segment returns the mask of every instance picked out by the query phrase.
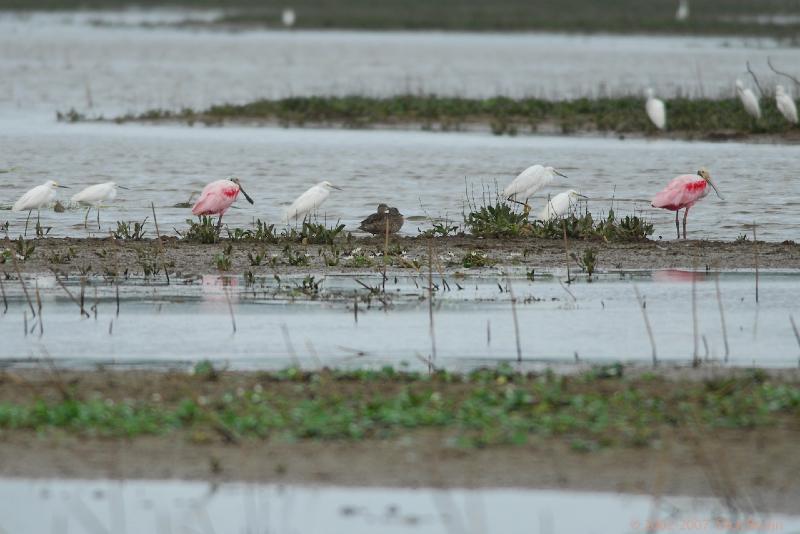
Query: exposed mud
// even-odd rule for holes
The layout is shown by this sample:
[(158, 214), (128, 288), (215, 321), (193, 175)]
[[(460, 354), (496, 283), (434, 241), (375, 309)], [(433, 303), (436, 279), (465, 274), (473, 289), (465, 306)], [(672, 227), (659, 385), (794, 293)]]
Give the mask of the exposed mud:
[[(597, 252), (596, 272), (623, 270), (682, 269), (730, 270), (759, 268), (764, 269), (800, 269), (800, 247), (794, 243), (687, 241), (648, 241), (632, 243), (606, 243), (599, 241), (569, 241), (566, 255), (564, 241), (537, 239), (483, 239), (468, 237), (433, 238), (395, 237), (390, 240), (385, 270), (394, 273), (410, 273), (427, 269), (429, 249), (433, 252), (433, 270), (444, 272), (471, 272), (509, 270), (544, 272), (565, 269), (568, 255), (570, 270), (578, 270), (577, 261), (589, 247)], [(142, 275), (149, 265), (167, 269), (172, 277), (189, 276), (218, 272), (220, 265), (216, 259), (231, 245), (230, 262), (223, 272), (240, 275), (247, 271), (260, 275), (308, 273), (318, 275), (361, 272), (379, 272), (384, 270), (384, 241), (378, 238), (357, 238), (334, 245), (306, 245), (299, 243), (264, 244), (255, 242), (223, 242), (216, 244), (198, 244), (164, 237), (159, 245), (158, 240), (124, 241), (109, 239), (62, 239), (48, 238), (37, 240), (32, 254), (17, 263), (21, 271), (27, 273), (59, 272), (65, 275), (90, 274), (121, 277)], [(486, 255), (486, 267), (465, 269), (464, 256), (472, 250)], [(0, 268), (7, 273), (14, 273), (15, 267), (9, 258)], [(263, 256), (258, 266), (248, 254)], [(296, 260), (299, 255), (306, 257), (301, 261)]]

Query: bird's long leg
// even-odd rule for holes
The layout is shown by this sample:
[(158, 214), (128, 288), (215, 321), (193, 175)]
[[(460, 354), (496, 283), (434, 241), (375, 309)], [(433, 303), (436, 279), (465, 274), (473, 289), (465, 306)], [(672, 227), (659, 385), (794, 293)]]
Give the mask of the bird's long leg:
[(33, 210), (29, 210), (28, 217), (27, 215), (26, 221), (24, 233), (24, 237), (28, 236), (27, 235), (27, 230), (29, 221), (32, 211)]
[(220, 214), (218, 220), (217, 226), (216, 228), (217, 236), (219, 237), (221, 230), (222, 214)]
[(676, 210), (676, 215), (675, 220), (677, 235), (677, 239), (680, 239), (681, 235), (680, 234), (679, 213), (680, 210)]
[(37, 209), (37, 218), (36, 235), (37, 239), (39, 237), (39, 233), (41, 230), (40, 219), (40, 211), (41, 210)]
[(684, 209), (683, 226), (683, 235), (684, 241), (687, 237), (686, 234), (686, 230), (687, 218), (689, 209), (688, 207)]
[(91, 207), (90, 205), (88, 208), (87, 206), (87, 210), (85, 215), (84, 226), (85, 229), (88, 229), (88, 217)]
[(102, 229), (101, 228), (100, 223), (100, 205), (96, 206), (97, 216), (97, 220), (98, 230)]

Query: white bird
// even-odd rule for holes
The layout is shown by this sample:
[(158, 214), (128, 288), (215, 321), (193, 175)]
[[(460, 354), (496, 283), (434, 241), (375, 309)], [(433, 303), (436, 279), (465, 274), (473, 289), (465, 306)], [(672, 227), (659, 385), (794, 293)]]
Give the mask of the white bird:
[(780, 112), (791, 124), (798, 124), (798, 115), (795, 103), (791, 96), (787, 93), (782, 85), (777, 85), (776, 87), (775, 96), (777, 107)]
[(342, 188), (334, 185), (328, 181), (324, 181), (311, 187), (296, 199), (287, 209), (284, 218), (288, 223), (292, 219), (302, 219), (308, 214), (320, 207), (330, 195), (332, 189), (342, 190)]
[[(549, 184), (554, 180), (556, 175), (566, 178), (568, 177), (557, 171), (552, 167), (545, 167), (536, 163), (523, 171), (503, 190), (503, 198), (525, 205), (526, 214), (530, 211), (530, 207), (527, 203), (528, 199), (532, 196), (539, 190)], [(524, 199), (521, 203), (519, 199)]]
[(66, 186), (59, 185), (56, 181), (50, 180), (42, 184), (31, 189), (21, 196), (13, 205), (12, 210), (16, 212), (23, 211), (28, 211), (28, 217), (26, 218), (25, 235), (27, 235), (27, 230), (28, 224), (32, 210), (37, 210), (37, 221), (39, 214), (39, 210), (48, 205), (55, 199), (57, 195), (56, 188), (66, 188)]
[(740, 80), (736, 80), (736, 90), (742, 104), (748, 114), (758, 121), (761, 117), (761, 114), (759, 102), (751, 89), (745, 88), (743, 84)]
[(119, 186), (113, 181), (102, 183), (89, 186), (71, 197), (71, 201), (79, 204), (88, 206), (85, 218), (84, 227), (87, 228), (88, 216), (91, 208), (95, 206), (97, 213), (97, 219), (98, 229), (100, 229), (100, 207), (102, 203), (113, 201), (117, 195), (117, 188), (128, 189), (125, 187)]
[(577, 204), (579, 198), (588, 198), (573, 189), (556, 194), (552, 199), (547, 202), (546, 206), (542, 210), (536, 220), (547, 221), (560, 218), (568, 214)]
[(653, 89), (649, 88), (646, 91), (647, 99), (645, 109), (649, 118), (658, 129), (663, 130), (666, 128), (666, 111), (664, 101), (654, 97), (654, 93)]
[(287, 8), (282, 11), (282, 22), (285, 27), (289, 28), (293, 27), (296, 21), (296, 15), (294, 10), (290, 8)]
[(690, 13), (688, 0), (679, 0), (679, 6), (676, 13), (675, 17), (677, 21), (684, 21), (688, 19)]

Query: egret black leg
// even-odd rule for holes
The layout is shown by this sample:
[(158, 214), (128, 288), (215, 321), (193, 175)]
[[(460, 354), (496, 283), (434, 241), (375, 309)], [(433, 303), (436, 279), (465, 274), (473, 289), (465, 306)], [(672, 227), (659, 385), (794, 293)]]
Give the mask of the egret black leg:
[(102, 229), (101, 228), (100, 223), (100, 207), (98, 206), (96, 207), (97, 215), (97, 222), (98, 230)]
[(676, 215), (675, 220), (677, 235), (677, 239), (680, 239), (681, 235), (680, 234), (679, 213), (679, 211), (681, 210), (676, 210)]
[(25, 227), (24, 234), (25, 238), (27, 235), (27, 230), (29, 222), (30, 217), (32, 212), (32, 210), (29, 210), (28, 217), (27, 215)]
[(684, 209), (683, 228), (683, 236), (684, 240), (687, 238), (686, 233), (686, 227), (688, 214), (689, 208)]
[(36, 235), (37, 239), (39, 237), (39, 233), (41, 229), (40, 218), (40, 211), (41, 210), (37, 209), (37, 218)]
[(88, 217), (91, 207), (92, 206), (88, 207), (85, 215), (84, 228), (87, 229), (88, 227)]

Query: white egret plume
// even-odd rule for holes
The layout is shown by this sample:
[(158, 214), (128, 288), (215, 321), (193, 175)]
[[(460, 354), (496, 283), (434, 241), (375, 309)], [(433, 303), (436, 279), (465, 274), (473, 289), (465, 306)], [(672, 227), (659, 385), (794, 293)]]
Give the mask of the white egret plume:
[(117, 188), (124, 189), (127, 187), (119, 186), (113, 181), (102, 183), (89, 186), (72, 196), (71, 201), (83, 205), (88, 206), (85, 217), (84, 226), (86, 228), (88, 224), (88, 216), (92, 207), (96, 208), (98, 229), (100, 229), (100, 208), (103, 203), (113, 201), (117, 195)]
[(522, 171), (502, 192), (503, 198), (525, 205), (526, 213), (531, 209), (526, 201), (538, 191), (549, 184), (554, 180), (556, 175), (566, 178), (568, 177), (551, 167), (545, 167), (536, 163)]
[(779, 111), (791, 124), (798, 124), (798, 115), (796, 105), (792, 97), (787, 93), (782, 85), (777, 85), (776, 87), (775, 94), (776, 104)]
[(758, 121), (761, 117), (761, 112), (759, 102), (757, 98), (751, 89), (745, 88), (743, 84), (740, 80), (736, 80), (736, 90), (739, 98), (746, 112), (752, 117)]
[(653, 124), (660, 130), (665, 130), (666, 126), (666, 112), (665, 105), (663, 101), (655, 97), (653, 89), (649, 88), (646, 91), (647, 98), (645, 107), (647, 115)]
[(28, 211), (28, 216), (26, 220), (24, 235), (27, 235), (27, 229), (31, 213), (34, 209), (37, 210), (37, 221), (40, 209), (49, 205), (56, 198), (57, 194), (56, 188), (68, 188), (65, 186), (59, 185), (57, 181), (49, 180), (43, 184), (32, 188), (21, 196), (12, 206), (12, 211), (18, 212), (23, 211)]
[(577, 205), (579, 199), (586, 199), (587, 197), (581, 194), (577, 190), (571, 189), (556, 195), (548, 201), (546, 205), (539, 214), (536, 220), (547, 221), (563, 217), (572, 211)]
[(311, 187), (297, 198), (287, 209), (283, 218), (289, 223), (292, 219), (298, 220), (303, 218), (317, 209), (326, 201), (333, 189), (341, 190), (341, 188), (328, 181), (323, 181)]

